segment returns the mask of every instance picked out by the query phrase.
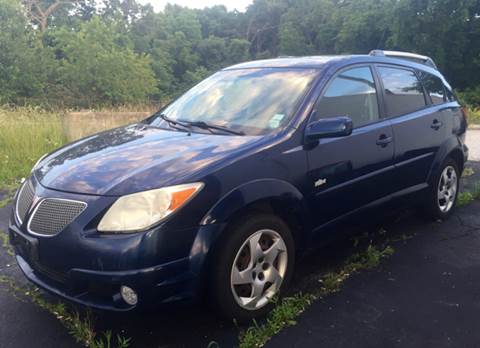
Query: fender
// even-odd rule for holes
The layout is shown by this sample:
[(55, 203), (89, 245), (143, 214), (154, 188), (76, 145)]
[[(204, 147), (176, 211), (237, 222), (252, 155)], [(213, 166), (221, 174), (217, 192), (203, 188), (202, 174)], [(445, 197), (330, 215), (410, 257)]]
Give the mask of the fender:
[[(304, 224), (309, 224), (309, 211), (304, 200), (303, 194), (294, 186), (288, 182), (276, 179), (259, 179), (241, 185), (232, 190), (222, 197), (210, 210), (201, 221), (201, 226), (190, 251), (190, 269), (192, 273), (198, 275), (198, 280), (193, 286), (204, 291), (201, 280), (209, 275), (205, 274), (212, 257), (212, 251), (218, 241), (220, 235), (225, 231), (229, 219), (245, 207), (253, 203), (265, 200), (280, 202), (291, 208), (295, 211)], [(301, 236), (300, 244), (307, 236)]]
[(218, 201), (210, 210), (201, 221), (201, 225), (205, 225), (217, 223), (225, 223), (236, 213), (248, 205), (264, 199), (278, 201), (290, 205), (294, 208), (300, 209), (301, 216), (305, 218), (309, 216), (307, 207), (302, 193), (293, 185), (285, 181), (271, 178), (273, 179), (260, 179), (249, 182), (237, 187), (229, 192)]
[(432, 176), (436, 173), (446, 158), (452, 153), (455, 160), (460, 160), (460, 170), (462, 170), (466, 160), (465, 155), (463, 149), (463, 145), (457, 137), (450, 137), (442, 143), (437, 152), (435, 156), (428, 174), (427, 183), (431, 181)]

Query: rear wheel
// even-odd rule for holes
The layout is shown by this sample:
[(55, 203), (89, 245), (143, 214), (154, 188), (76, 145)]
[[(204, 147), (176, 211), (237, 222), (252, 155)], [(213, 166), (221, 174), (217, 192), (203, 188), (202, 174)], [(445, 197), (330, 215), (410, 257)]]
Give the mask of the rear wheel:
[(273, 308), (272, 299), (283, 292), (289, 282), (293, 268), (294, 260), (294, 243), (289, 228), (282, 220), (275, 216), (262, 214), (250, 214), (245, 216), (228, 230), (226, 238), (222, 241), (217, 249), (216, 263), (214, 267), (213, 284), (213, 290), (214, 300), (223, 315), (230, 319), (234, 318), (238, 321), (243, 322), (265, 314)]
[(430, 216), (435, 219), (447, 219), (451, 214), (456, 204), (459, 187), (459, 182), (460, 174), (457, 163), (452, 158), (447, 158), (439, 169), (435, 176), (431, 186), (427, 204), (427, 209)]

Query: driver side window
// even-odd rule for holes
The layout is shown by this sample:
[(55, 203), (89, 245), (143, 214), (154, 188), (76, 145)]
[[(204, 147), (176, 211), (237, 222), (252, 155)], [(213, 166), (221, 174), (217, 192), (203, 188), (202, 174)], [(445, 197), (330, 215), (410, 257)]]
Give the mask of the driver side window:
[(347, 116), (351, 118), (353, 122), (353, 126), (356, 128), (379, 120), (379, 114), (376, 89), (374, 79), (370, 67), (359, 67), (343, 71), (334, 78), (327, 86), (325, 92), (316, 105), (315, 110), (314, 120), (325, 118), (343, 116)]

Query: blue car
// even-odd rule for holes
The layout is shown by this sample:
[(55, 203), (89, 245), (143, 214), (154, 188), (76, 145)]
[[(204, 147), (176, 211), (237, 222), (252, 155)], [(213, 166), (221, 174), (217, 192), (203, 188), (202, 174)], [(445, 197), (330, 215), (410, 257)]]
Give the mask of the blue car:
[(63, 147), (39, 160), (17, 193), (8, 230), (19, 266), (29, 280), (38, 286), (75, 303), (103, 310), (124, 311), (207, 297), (224, 316), (243, 321), (266, 314), (272, 307), (272, 298), (283, 293), (292, 277), (296, 254), (331, 239), (338, 222), (360, 216), (370, 209), (403, 196), (415, 197), (429, 215), (436, 219), (446, 219), (455, 207), (459, 180), (469, 153), (464, 143), (467, 124), (466, 115), (447, 82), (430, 58), (403, 52), (374, 51), (367, 55), (306, 57), (298, 58), (288, 57), (242, 63), (217, 72), (144, 121), (91, 136)]

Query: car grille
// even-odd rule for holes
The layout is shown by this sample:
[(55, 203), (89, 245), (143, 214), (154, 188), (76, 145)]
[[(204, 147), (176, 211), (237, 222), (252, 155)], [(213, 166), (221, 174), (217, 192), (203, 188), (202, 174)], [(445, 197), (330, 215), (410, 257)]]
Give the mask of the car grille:
[(18, 195), (16, 205), (16, 213), (18, 221), (21, 223), (23, 222), (33, 202), (34, 198), (34, 192), (29, 181), (26, 181), (21, 188)]
[(62, 199), (49, 198), (42, 200), (34, 211), (30, 220), (28, 227), (29, 232), (44, 235), (54, 235), (62, 231), (66, 227), (85, 210), (87, 204), (83, 202)]

